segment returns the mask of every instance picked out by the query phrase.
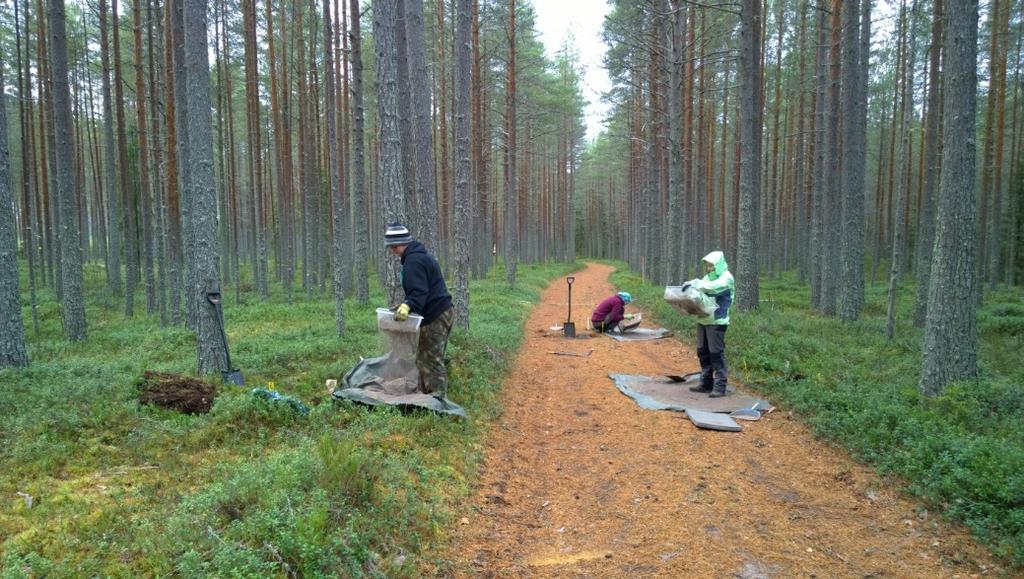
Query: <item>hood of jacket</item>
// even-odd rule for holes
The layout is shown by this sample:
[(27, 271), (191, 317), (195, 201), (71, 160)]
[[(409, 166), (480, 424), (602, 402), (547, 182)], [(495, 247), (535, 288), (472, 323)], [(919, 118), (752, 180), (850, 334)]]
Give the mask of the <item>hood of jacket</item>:
[(414, 240), (407, 246), (401, 257), (401, 263), (405, 263), (406, 261), (411, 255), (416, 253), (427, 254), (426, 248), (421, 242)]
[(723, 251), (712, 251), (705, 256), (701, 261), (712, 264), (714, 267), (714, 271), (708, 274), (709, 280), (715, 280), (728, 270), (727, 262), (726, 262)]

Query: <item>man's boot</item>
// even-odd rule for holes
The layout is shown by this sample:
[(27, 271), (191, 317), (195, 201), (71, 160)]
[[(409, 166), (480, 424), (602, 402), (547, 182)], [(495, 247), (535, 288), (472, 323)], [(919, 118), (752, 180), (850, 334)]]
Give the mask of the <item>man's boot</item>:
[(720, 352), (711, 354), (711, 365), (713, 372), (713, 391), (710, 395), (711, 398), (717, 398), (727, 396), (727, 387), (728, 373), (725, 364), (724, 354)]
[(700, 384), (689, 388), (691, 392), (707, 394), (713, 392), (713, 371), (711, 367), (702, 367), (701, 371)]

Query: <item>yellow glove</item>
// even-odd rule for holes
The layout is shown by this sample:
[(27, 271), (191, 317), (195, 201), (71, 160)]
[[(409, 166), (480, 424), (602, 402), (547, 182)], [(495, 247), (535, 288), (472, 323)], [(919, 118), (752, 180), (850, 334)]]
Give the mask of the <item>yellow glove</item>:
[(395, 312), (394, 317), (395, 321), (401, 322), (406, 320), (410, 312), (410, 308), (408, 304), (402, 303)]

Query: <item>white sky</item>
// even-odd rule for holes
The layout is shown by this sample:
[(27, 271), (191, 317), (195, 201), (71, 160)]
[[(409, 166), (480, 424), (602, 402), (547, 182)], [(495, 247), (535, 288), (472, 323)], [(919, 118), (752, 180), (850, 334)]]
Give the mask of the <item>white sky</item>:
[(600, 37), (603, 21), (610, 8), (605, 0), (533, 0), (537, 17), (536, 26), (549, 57), (553, 57), (567, 39), (571, 39), (571, 44), (578, 50), (583, 70), (582, 87), (583, 95), (588, 102), (585, 112), (586, 136), (588, 140), (594, 139), (603, 127), (603, 121), (609, 107), (601, 99), (601, 95), (611, 89), (611, 83), (603, 64), (605, 46)]

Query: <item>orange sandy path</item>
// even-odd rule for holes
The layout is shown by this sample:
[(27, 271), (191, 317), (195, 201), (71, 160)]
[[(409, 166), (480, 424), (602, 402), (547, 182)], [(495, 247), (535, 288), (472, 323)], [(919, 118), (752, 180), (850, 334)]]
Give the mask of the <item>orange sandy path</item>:
[[(564, 319), (566, 308), (565, 282), (558, 279), (545, 292), (526, 324), (524, 342), (504, 387), (504, 414), (499, 417), (487, 442), (487, 458), (480, 484), (466, 509), (446, 557), (449, 577), (967, 577), (1000, 570), (963, 529), (947, 524), (890, 489), (893, 485), (814, 436), (783, 408), (756, 422), (745, 422), (741, 434), (699, 430), (682, 413), (643, 410), (615, 389), (608, 372), (651, 375), (683, 373), (699, 369), (688, 336), (650, 342), (622, 343), (603, 337), (567, 341), (548, 329)], [(581, 334), (593, 305), (615, 291), (607, 279), (613, 267), (591, 263), (577, 274), (573, 288), (574, 318)], [(585, 353), (593, 348), (590, 358), (555, 356), (552, 351)], [(627, 310), (636, 311), (644, 305), (633, 303)]]

